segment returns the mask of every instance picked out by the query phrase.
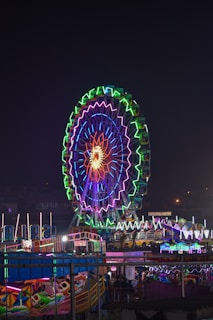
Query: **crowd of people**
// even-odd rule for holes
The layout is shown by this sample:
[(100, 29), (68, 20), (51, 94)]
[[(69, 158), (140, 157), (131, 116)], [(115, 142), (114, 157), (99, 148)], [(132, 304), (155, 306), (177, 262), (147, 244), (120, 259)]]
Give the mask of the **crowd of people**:
[[(141, 272), (137, 272), (135, 267), (135, 276), (133, 275), (129, 279), (125, 276), (125, 272), (119, 275), (115, 274), (113, 275), (109, 272), (105, 274), (106, 294), (106, 302), (127, 303), (134, 301), (146, 299), (154, 294), (156, 295), (160, 293), (163, 288), (160, 284), (169, 284), (173, 286), (168, 288), (171, 288), (177, 295), (181, 293), (173, 287), (181, 287), (181, 271), (179, 266), (159, 266), (155, 265)], [(213, 271), (212, 266), (202, 265), (198, 266), (192, 265), (184, 268), (184, 286), (194, 285), (193, 286), (195, 292), (202, 291), (209, 292), (212, 296), (213, 292)], [(186, 292), (190, 288), (185, 288)]]
[(106, 296), (106, 301), (109, 302), (115, 302), (119, 303), (124, 302), (128, 303), (135, 300), (139, 300), (144, 298), (145, 280), (144, 278), (143, 280), (141, 275), (139, 275), (136, 282), (128, 279), (124, 276), (122, 275), (118, 275), (113, 279), (111, 279), (109, 273), (105, 274)]

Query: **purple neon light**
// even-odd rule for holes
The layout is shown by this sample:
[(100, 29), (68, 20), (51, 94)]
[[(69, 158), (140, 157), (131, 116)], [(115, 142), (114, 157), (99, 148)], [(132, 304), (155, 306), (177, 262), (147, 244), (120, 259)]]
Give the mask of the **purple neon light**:
[(89, 113), (91, 109), (95, 109), (97, 107), (102, 108), (100, 107), (104, 107), (105, 109), (109, 108), (112, 112), (116, 112), (117, 109), (113, 107), (111, 103), (107, 104), (106, 103), (105, 101), (100, 102), (102, 103), (96, 102), (95, 101), (94, 105), (89, 105), (88, 108), (83, 110), (82, 115), (79, 116), (76, 126), (74, 126), (69, 150), (70, 152), (70, 157), (68, 161), (70, 166), (70, 168), (69, 173), (71, 178), (72, 184), (74, 188), (76, 199), (80, 201), (82, 207), (86, 210), (90, 210), (97, 213), (101, 213), (103, 211), (108, 212), (109, 208), (113, 208), (116, 206), (116, 202), (121, 200), (121, 195), (126, 189), (126, 183), (129, 179), (130, 178), (128, 172), (131, 166), (130, 159), (132, 152), (130, 148), (130, 139), (127, 134), (128, 128), (125, 124), (124, 126), (124, 120), (123, 116), (118, 116), (115, 118), (119, 119), (121, 125), (124, 129), (125, 135), (126, 140), (127, 138), (127, 146), (128, 154), (126, 159), (127, 165), (126, 170), (125, 168), (124, 178), (122, 182), (121, 188), (118, 192), (117, 196), (114, 197), (111, 203), (109, 203), (105, 206), (99, 207), (101, 208), (96, 208), (94, 209), (91, 204), (87, 205), (86, 201), (78, 191), (74, 176), (72, 173), (73, 168), (72, 159), (72, 149), (74, 145), (76, 133), (81, 124), (81, 120), (85, 117), (85, 115)]
[(21, 290), (21, 289), (16, 287), (7, 285), (6, 288), (11, 290), (20, 292)]

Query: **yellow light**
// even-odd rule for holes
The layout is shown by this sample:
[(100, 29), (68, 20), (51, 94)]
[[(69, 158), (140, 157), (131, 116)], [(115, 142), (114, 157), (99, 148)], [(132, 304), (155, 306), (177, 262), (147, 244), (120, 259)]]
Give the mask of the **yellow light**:
[(95, 146), (92, 150), (90, 157), (90, 159), (91, 167), (95, 170), (99, 169), (101, 166), (103, 162), (104, 157), (104, 153), (101, 147), (99, 146)]

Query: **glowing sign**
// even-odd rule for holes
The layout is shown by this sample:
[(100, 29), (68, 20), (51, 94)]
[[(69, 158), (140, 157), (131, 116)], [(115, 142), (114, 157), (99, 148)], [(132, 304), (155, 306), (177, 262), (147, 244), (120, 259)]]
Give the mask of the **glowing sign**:
[(157, 216), (155, 217), (164, 216), (171, 216), (172, 214), (172, 212), (170, 211), (167, 211), (163, 212), (148, 212), (148, 216)]

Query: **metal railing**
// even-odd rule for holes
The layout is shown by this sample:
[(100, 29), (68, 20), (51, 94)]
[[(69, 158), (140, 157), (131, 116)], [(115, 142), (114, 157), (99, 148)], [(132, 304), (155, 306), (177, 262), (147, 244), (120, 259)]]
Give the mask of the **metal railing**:
[[(50, 268), (50, 277), (55, 278), (55, 268), (68, 268), (70, 279), (70, 298), (69, 302), (72, 319), (75, 320), (76, 313), (88, 311), (96, 305), (97, 309), (98, 317), (100, 317), (100, 312), (103, 301), (109, 303), (127, 303), (127, 294), (126, 289), (120, 289), (120, 301), (114, 299), (115, 290), (111, 280), (110, 286), (106, 286), (105, 292), (105, 284), (103, 276), (106, 274), (108, 268), (113, 267), (117, 269), (115, 275), (126, 277), (125, 271), (127, 267), (141, 268), (142, 267), (147, 269), (151, 268), (162, 267), (169, 269), (175, 266), (179, 268), (179, 272), (180, 279), (179, 283), (165, 283), (159, 280), (147, 278), (143, 281), (141, 295), (139, 295), (137, 285), (134, 286), (134, 290), (130, 296), (130, 303), (136, 303), (143, 299), (147, 301), (172, 298), (185, 298), (191, 296), (203, 296), (210, 295), (210, 287), (208, 283), (187, 283), (184, 281), (185, 277), (184, 271), (191, 266), (196, 266), (212, 273), (213, 260), (211, 255), (159, 255), (146, 255), (138, 257), (137, 255), (113, 256), (98, 255), (93, 257), (93, 262), (85, 261), (85, 256), (79, 256), (77, 261), (72, 260), (72, 256), (69, 256), (70, 262), (55, 263), (58, 253), (54, 253), (54, 258), (51, 263), (45, 255), (38, 255), (31, 258), (30, 263), (27, 263), (28, 255), (23, 256), (16, 253), (7, 253), (2, 254), (2, 263), (0, 263), (0, 269), (4, 270), (11, 268), (21, 269), (22, 271), (37, 268)], [(94, 281), (88, 289), (75, 296), (74, 281), (75, 273), (74, 271), (77, 266), (82, 268), (95, 267), (95, 274)], [(3, 285), (15, 285), (9, 283), (5, 272)], [(64, 260), (67, 261), (67, 254), (64, 253)], [(60, 259), (62, 258), (60, 251)]]

